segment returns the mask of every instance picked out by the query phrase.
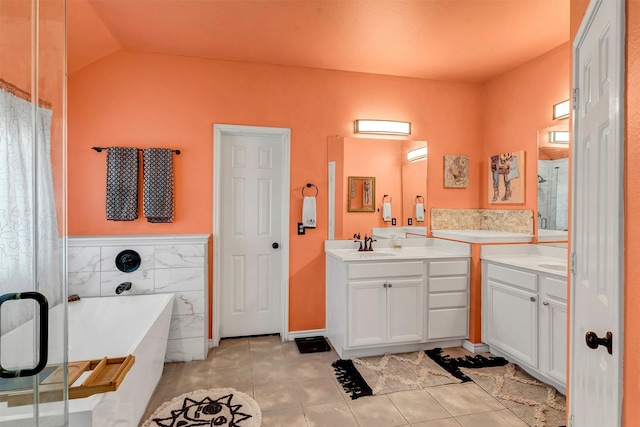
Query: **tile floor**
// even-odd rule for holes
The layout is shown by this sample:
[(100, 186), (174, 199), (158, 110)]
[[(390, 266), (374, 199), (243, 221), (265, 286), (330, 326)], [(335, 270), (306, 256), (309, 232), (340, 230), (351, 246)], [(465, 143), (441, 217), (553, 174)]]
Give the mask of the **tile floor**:
[(149, 404), (144, 420), (162, 403), (182, 393), (205, 388), (231, 387), (248, 394), (256, 400), (263, 411), (263, 427), (348, 427), (352, 426), (371, 427), (409, 426), (422, 427), (493, 427), (528, 426), (523, 421), (475, 383), (454, 384), (351, 400), (336, 380), (331, 363), (339, 358), (335, 352), (300, 354), (294, 342), (281, 342), (279, 336), (223, 340), (219, 347), (211, 350), (207, 360), (184, 363), (167, 363), (159, 384)]

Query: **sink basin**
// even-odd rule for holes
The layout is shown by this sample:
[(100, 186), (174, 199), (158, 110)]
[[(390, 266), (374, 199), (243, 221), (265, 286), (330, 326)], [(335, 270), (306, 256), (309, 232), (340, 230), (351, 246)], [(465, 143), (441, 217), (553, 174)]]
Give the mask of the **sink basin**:
[(561, 271), (566, 271), (567, 269), (567, 265), (562, 263), (540, 263), (539, 262), (538, 267), (556, 270)]
[(357, 251), (350, 254), (350, 256), (351, 256), (363, 258), (371, 258), (385, 256), (395, 256), (396, 254), (391, 253), (387, 252), (365, 251)]

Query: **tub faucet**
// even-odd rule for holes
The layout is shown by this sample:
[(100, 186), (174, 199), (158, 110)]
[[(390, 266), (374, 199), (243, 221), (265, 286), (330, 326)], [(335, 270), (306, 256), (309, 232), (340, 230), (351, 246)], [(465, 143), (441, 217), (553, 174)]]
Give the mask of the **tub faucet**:
[(132, 283), (130, 282), (124, 282), (117, 286), (117, 287), (115, 291), (118, 295), (124, 293), (122, 292), (127, 291), (131, 289)]

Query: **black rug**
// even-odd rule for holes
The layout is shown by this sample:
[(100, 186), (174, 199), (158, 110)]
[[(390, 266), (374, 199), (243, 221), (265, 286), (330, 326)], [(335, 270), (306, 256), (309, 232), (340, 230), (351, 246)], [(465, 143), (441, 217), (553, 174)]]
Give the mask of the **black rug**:
[(435, 348), (431, 350), (425, 350), (425, 352), (429, 357), (455, 377), (464, 382), (474, 381), (464, 374), (459, 368), (481, 368), (501, 366), (507, 365), (508, 361), (501, 357), (490, 357), (488, 358), (481, 355), (469, 356), (453, 358), (448, 355), (443, 355), (443, 348)]
[(323, 336), (317, 336), (315, 337), (295, 338), (296, 344), (300, 353), (308, 353), (323, 352), (330, 351), (331, 347)]

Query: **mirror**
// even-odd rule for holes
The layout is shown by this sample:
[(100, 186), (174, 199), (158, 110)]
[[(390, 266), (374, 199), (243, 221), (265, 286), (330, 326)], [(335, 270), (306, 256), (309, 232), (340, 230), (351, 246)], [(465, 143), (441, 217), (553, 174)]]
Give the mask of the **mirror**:
[(348, 179), (348, 212), (375, 212), (375, 177), (356, 177), (350, 176)]
[[(382, 198), (386, 194), (385, 201), (391, 203), (391, 217), (396, 219), (396, 227), (409, 225), (409, 218), (412, 226), (426, 226), (426, 214), (421, 218), (425, 221), (418, 221), (416, 217), (416, 203), (421, 203), (426, 207), (427, 193), (427, 157), (423, 156), (408, 162), (407, 153), (419, 147), (426, 147), (427, 143), (423, 141), (376, 138), (357, 138), (336, 136), (328, 138), (329, 184), (329, 192), (328, 239), (350, 239), (354, 233), (371, 234), (373, 228), (383, 227), (394, 228), (391, 221), (385, 222), (382, 216)], [(352, 211), (351, 207), (358, 209), (357, 203), (362, 200), (358, 181), (356, 181), (355, 198), (350, 208), (352, 187), (349, 178), (374, 178), (373, 210), (360, 210)]]
[[(551, 238), (555, 236), (557, 240), (567, 240), (566, 233), (554, 233), (553, 231), (566, 231), (568, 227), (568, 216), (569, 196), (568, 192), (569, 172), (569, 145), (568, 141), (569, 129), (568, 119), (564, 123), (538, 130), (538, 217), (539, 241), (542, 236)], [(568, 142), (554, 142), (552, 132), (566, 132), (566, 134), (554, 134), (564, 139)]]

